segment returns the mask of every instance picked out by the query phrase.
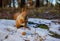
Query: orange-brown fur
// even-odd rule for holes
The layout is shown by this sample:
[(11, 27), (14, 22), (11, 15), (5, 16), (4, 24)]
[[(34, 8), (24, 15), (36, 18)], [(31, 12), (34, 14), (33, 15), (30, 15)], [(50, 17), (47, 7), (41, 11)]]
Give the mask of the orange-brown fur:
[[(22, 11), (21, 14), (18, 13), (16, 14), (14, 19), (16, 18), (16, 26), (17, 28), (20, 28), (21, 24), (23, 24), (24, 23), (24, 28), (26, 28), (27, 25), (27, 20), (25, 20), (25, 17), (26, 17), (27, 13), (26, 10)], [(17, 18), (16, 17), (17, 17)]]
[(20, 15), (20, 12), (18, 12), (14, 14), (13, 19), (16, 20), (18, 15)]

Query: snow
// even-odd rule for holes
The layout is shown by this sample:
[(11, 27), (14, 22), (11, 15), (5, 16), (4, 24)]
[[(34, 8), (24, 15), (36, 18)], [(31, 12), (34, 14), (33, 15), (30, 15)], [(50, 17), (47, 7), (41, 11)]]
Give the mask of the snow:
[(40, 19), (36, 18), (32, 19), (34, 18), (29, 18), (29, 20), (27, 20), (38, 24), (40, 24), (51, 23), (51, 21), (46, 19)]
[(60, 36), (60, 30), (59, 32), (60, 25), (57, 25), (53, 24), (55, 25), (51, 25), (49, 30), (54, 32), (55, 33), (59, 34)]
[(44, 29), (38, 28), (36, 28), (36, 33), (37, 33), (42, 36), (44, 36), (48, 34), (48, 31)]
[(60, 41), (60, 39), (52, 38), (54, 37), (47, 36), (45, 41)]
[[(44, 24), (48, 25), (49, 29), (49, 32), (48, 30), (40, 28), (33, 28), (37, 25), (35, 24), (28, 24), (28, 27), (31, 29), (25, 28), (27, 29), (22, 28), (18, 29), (15, 27), (15, 20), (10, 20), (4, 19), (0, 19), (0, 41), (23, 41), (27, 40), (34, 41), (40, 41), (42, 39), (44, 41), (60, 41), (60, 39), (52, 37), (48, 35), (49, 33), (50, 30), (51, 31), (60, 35), (60, 31), (58, 30), (60, 26), (59, 24), (54, 24), (56, 23), (51, 22), (52, 20), (43, 19), (33, 18), (29, 18), (28, 21), (33, 22), (39, 24)], [(22, 35), (22, 32), (26, 32), (26, 35)], [(52, 23), (51, 24), (51, 25), (48, 24)]]

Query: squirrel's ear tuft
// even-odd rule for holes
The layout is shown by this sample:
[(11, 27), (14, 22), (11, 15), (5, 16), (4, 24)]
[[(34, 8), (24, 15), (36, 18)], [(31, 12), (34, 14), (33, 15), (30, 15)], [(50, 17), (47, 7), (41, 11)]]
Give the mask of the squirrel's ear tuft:
[(16, 20), (20, 13), (18, 12), (13, 15), (13, 19)]
[(22, 12), (25, 11), (27, 11), (27, 8), (25, 6), (23, 9), (22, 7)]

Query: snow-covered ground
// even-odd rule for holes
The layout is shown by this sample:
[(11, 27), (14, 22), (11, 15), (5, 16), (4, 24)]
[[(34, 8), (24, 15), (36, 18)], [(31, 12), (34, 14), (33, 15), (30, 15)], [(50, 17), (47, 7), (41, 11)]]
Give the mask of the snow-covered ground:
[[(40, 28), (35, 28), (33, 27), (37, 25), (35, 24), (28, 24), (28, 26), (30, 29), (30, 30), (27, 28), (25, 29), (22, 28), (18, 29), (15, 27), (15, 20), (12, 20), (0, 19), (0, 41), (24, 41), (28, 40), (33, 41), (42, 41), (40, 40), (45, 41), (60, 41), (60, 39), (59, 38), (55, 38), (48, 35), (51, 34), (49, 32), (50, 30), (51, 31), (60, 35), (60, 29), (59, 31), (60, 27), (60, 24), (56, 23), (58, 24), (56, 24), (52, 22), (53, 20), (42, 19), (34, 18), (29, 18), (28, 21), (33, 22), (39, 24), (45, 24), (49, 27), (49, 31), (48, 30)], [(26, 35), (23, 35), (20, 33), (25, 32), (26, 32)]]

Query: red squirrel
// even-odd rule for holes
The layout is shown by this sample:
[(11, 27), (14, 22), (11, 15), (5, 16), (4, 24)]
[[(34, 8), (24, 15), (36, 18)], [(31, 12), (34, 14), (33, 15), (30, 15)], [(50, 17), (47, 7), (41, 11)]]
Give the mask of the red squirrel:
[(21, 13), (20, 14), (18, 13), (15, 14), (14, 19), (16, 19), (16, 27), (19, 28), (20, 28), (21, 25), (23, 25), (25, 29), (27, 26), (27, 13), (26, 8), (23, 8)]

